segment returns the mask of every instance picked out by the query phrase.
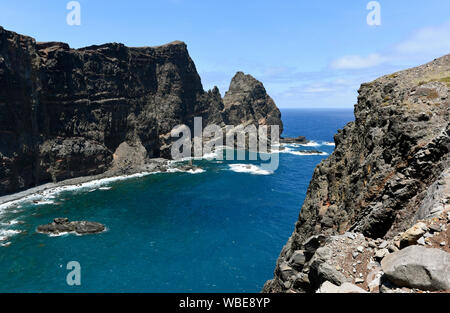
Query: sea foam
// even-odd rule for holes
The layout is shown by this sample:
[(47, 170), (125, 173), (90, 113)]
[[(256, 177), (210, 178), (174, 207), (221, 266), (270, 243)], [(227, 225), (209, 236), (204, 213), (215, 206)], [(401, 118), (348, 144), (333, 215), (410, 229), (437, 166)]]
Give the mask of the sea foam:
[(104, 178), (87, 182), (74, 185), (68, 185), (50, 188), (24, 197), (19, 199), (4, 203), (0, 205), (0, 214), (5, 209), (23, 203), (34, 202), (35, 205), (45, 205), (56, 204), (53, 200), (55, 196), (63, 192), (72, 191), (77, 191), (79, 190), (88, 189), (92, 191), (110, 183), (129, 179), (143, 177), (149, 175), (159, 173), (157, 172), (143, 172), (134, 174)]
[(4, 229), (0, 229), (0, 241), (5, 241), (9, 239), (11, 237), (20, 233), (22, 232), (18, 230)]
[(297, 151), (291, 148), (292, 147), (296, 147), (295, 145), (291, 144), (289, 145), (285, 145), (283, 150), (280, 150), (279, 153), (289, 154), (293, 155), (302, 156), (313, 156), (321, 155), (325, 156), (329, 154), (328, 153), (319, 151), (316, 153), (301, 151)]
[(235, 172), (242, 173), (247, 173), (255, 175), (269, 175), (273, 174), (273, 172), (261, 169), (261, 168), (255, 165), (247, 164), (233, 164), (229, 165), (230, 170)]

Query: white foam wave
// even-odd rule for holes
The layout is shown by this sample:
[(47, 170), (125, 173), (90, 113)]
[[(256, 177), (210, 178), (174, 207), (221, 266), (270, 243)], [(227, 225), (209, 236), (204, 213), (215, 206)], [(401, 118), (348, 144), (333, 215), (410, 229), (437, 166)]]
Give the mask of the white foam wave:
[(199, 169), (192, 169), (187, 171), (187, 173), (194, 174), (198, 174), (203, 173), (206, 171), (203, 169), (197, 168)]
[(317, 147), (321, 145), (321, 144), (318, 143), (314, 141), (311, 141), (305, 144), (300, 144), (300, 146), (307, 147)]
[(71, 191), (76, 191), (80, 190), (89, 189), (92, 191), (101, 187), (109, 184), (113, 182), (125, 180), (133, 178), (138, 178), (157, 173), (158, 172), (143, 172), (134, 174), (104, 178), (87, 182), (74, 185), (69, 185), (56, 187), (47, 189), (31, 195), (15, 200), (1, 204), (0, 205), (0, 212), (5, 209), (11, 207), (16, 206), (21, 203), (26, 203), (31, 202), (36, 205), (55, 204), (53, 200), (57, 194), (64, 192)]
[(310, 156), (314, 155), (315, 156), (320, 155), (325, 156), (329, 154), (325, 152), (315, 153), (310, 153), (302, 151), (290, 151), (289, 153), (293, 155), (304, 156)]
[(4, 222), (0, 223), (1, 226), (10, 226), (23, 223), (23, 222), (13, 219), (13, 220), (6, 222)]
[(5, 241), (11, 237), (20, 233), (22, 232), (18, 230), (4, 229), (0, 229), (0, 241)]
[(240, 173), (247, 173), (255, 175), (269, 175), (273, 174), (273, 172), (261, 169), (261, 168), (255, 165), (245, 164), (232, 164), (230, 165), (229, 166), (230, 170)]
[(176, 173), (183, 172), (181, 169), (177, 168), (168, 168), (166, 172), (169, 173)]
[(166, 170), (168, 171), (166, 172), (171, 173), (184, 173), (197, 174), (204, 173), (205, 171), (205, 170), (200, 168), (185, 170), (178, 168), (170, 168)]
[(62, 233), (54, 234), (50, 234), (47, 236), (52, 237), (59, 237), (66, 236), (70, 234), (70, 232), (60, 232)]
[(293, 155), (302, 156), (321, 155), (328, 155), (328, 153), (319, 151), (317, 152), (307, 152), (307, 150), (299, 151), (293, 149), (290, 147), (296, 147), (295, 144), (291, 144), (284, 146), (282, 150), (278, 151), (280, 153), (290, 154)]
[(55, 202), (51, 200), (43, 200), (45, 201), (40, 201), (34, 202), (34, 205), (47, 205), (54, 204)]
[(323, 141), (319, 143), (320, 142), (313, 141), (311, 141), (305, 144), (294, 143), (284, 144), (280, 145), (283, 147), (311, 147), (328, 146), (335, 146), (335, 143), (333, 142)]

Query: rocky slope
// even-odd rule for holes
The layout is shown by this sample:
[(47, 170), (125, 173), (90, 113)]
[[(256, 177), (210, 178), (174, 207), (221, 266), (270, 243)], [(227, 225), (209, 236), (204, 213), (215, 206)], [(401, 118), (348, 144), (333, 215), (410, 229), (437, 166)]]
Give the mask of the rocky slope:
[[(379, 262), (389, 253), (395, 253), (404, 246), (394, 244), (400, 240), (403, 232), (411, 227), (419, 220), (429, 221), (433, 218), (441, 220), (443, 245), (437, 244), (436, 248), (444, 249), (449, 243), (445, 232), (448, 227), (446, 212), (449, 208), (449, 194), (450, 106), (450, 54), (422, 66), (383, 77), (361, 86), (355, 110), (355, 121), (349, 124), (335, 136), (336, 151), (316, 168), (292, 236), (283, 249), (277, 262), (274, 279), (266, 283), (264, 292), (315, 292), (326, 281), (325, 289), (330, 290), (329, 283), (336, 287), (346, 282), (365, 284), (364, 288), (368, 290), (366, 272), (368, 267), (380, 268)], [(442, 275), (450, 275), (450, 259), (447, 255), (446, 266)], [(420, 238), (415, 238), (411, 244), (416, 244)]]
[(176, 41), (166, 45), (155, 47), (131, 48), (115, 43), (72, 50), (66, 43), (52, 42), (40, 43), (31, 38), (0, 28), (0, 196), (8, 194), (47, 182), (102, 173), (114, 166), (132, 166), (145, 163), (148, 158), (169, 157), (172, 139), (169, 135), (173, 127), (182, 123), (192, 127), (194, 116), (201, 116), (205, 125), (213, 123), (222, 126), (229, 123), (273, 124), (282, 126), (280, 112), (265, 90), (262, 84), (250, 76), (239, 73), (234, 77), (229, 91), (223, 101), (217, 88), (207, 92), (203, 90), (200, 78), (183, 42)]

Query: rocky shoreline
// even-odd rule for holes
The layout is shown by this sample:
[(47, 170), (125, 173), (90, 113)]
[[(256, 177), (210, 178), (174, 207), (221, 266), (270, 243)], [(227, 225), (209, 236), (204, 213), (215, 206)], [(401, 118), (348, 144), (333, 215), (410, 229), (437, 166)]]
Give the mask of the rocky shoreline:
[[(85, 184), (93, 182), (100, 182), (105, 181), (105, 183), (117, 180), (133, 178), (133, 177), (173, 171), (187, 172), (190, 171), (200, 170), (200, 168), (192, 165), (181, 163), (174, 163), (169, 160), (158, 158), (148, 160), (142, 165), (128, 168), (112, 169), (102, 174), (96, 175), (73, 178), (54, 183), (50, 183), (42, 185), (9, 195), (0, 197), (0, 208), (13, 206), (22, 201), (30, 200), (44, 196), (45, 193), (63, 187), (81, 187)], [(39, 200), (34, 200), (34, 202), (39, 203)]]
[(80, 186), (86, 183), (108, 179), (112, 179), (130, 176), (137, 174), (154, 173), (167, 170), (168, 160), (156, 159), (147, 164), (139, 167), (130, 168), (126, 170), (122, 169), (113, 169), (104, 173), (96, 175), (86, 176), (69, 179), (53, 183), (50, 183), (42, 185), (12, 194), (0, 197), (0, 206), (8, 206), (34, 195), (39, 196), (46, 192), (60, 187), (73, 186)]
[[(186, 125), (193, 131), (194, 117), (202, 117), (203, 127), (214, 124), (222, 128), (229, 124), (235, 127), (252, 125), (256, 127), (275, 125), (282, 131), (281, 113), (261, 82), (250, 75), (239, 72), (232, 78), (229, 89), (223, 99), (217, 87), (206, 92), (185, 43), (178, 41), (155, 47), (127, 47), (122, 44), (112, 43), (73, 49), (61, 42), (38, 42), (33, 38), (0, 28), (0, 97), (2, 101), (0, 115), (0, 196), (8, 195), (41, 185), (63, 181), (74, 178), (95, 176), (119, 169), (143, 168), (149, 159), (162, 158), (171, 159), (171, 146), (179, 138), (173, 138), (170, 133), (177, 125)], [(9, 85), (14, 80), (14, 89)]]

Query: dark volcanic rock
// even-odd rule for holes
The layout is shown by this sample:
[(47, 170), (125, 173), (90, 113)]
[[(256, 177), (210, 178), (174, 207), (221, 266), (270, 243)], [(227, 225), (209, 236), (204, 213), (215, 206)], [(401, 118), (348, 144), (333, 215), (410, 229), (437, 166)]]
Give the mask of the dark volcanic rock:
[(74, 232), (81, 235), (90, 234), (94, 234), (103, 232), (105, 230), (105, 226), (99, 223), (86, 221), (77, 221), (69, 222), (69, 218), (56, 218), (53, 223), (45, 225), (41, 225), (37, 227), (37, 232), (46, 234), (50, 234), (57, 235), (63, 233), (69, 233)]
[(307, 138), (303, 136), (298, 136), (300, 137), (292, 138), (287, 137), (285, 138), (280, 138), (280, 143), (292, 144), (293, 143), (301, 144), (305, 144), (309, 143), (309, 140), (305, 139)]
[(281, 114), (273, 100), (267, 93), (262, 83), (257, 80), (250, 75), (246, 75), (239, 71), (233, 78), (228, 91), (225, 95), (223, 100), (224, 106), (224, 112), (223, 116), (224, 122), (228, 125), (245, 125), (254, 124), (255, 126), (264, 125), (280, 125), (280, 135), (283, 130), (283, 125), (281, 121)]
[(262, 84), (250, 76), (238, 73), (234, 79), (227, 94), (225, 107), (218, 88), (205, 92), (195, 66), (188, 53), (186, 44), (179, 41), (156, 47), (131, 48), (115, 43), (72, 49), (67, 44), (55, 42), (39, 43), (32, 38), (8, 31), (0, 27), (0, 196), (48, 182), (88, 175), (100, 174), (112, 167), (128, 167), (142, 164), (146, 159), (159, 157), (170, 158), (171, 139), (170, 132), (176, 125), (185, 124), (192, 127), (194, 116), (202, 117), (205, 126), (212, 123), (222, 126), (228, 123), (235, 125), (243, 123), (274, 124), (282, 126), (279, 112), (272, 100), (266, 93)]
[(297, 152), (300, 152), (298, 153), (308, 154), (315, 155), (320, 154), (324, 154), (324, 152), (316, 150), (301, 150)]
[(292, 236), (282, 251), (278, 261), (274, 279), (266, 283), (264, 292), (281, 292), (289, 290), (288, 285), (279, 274), (279, 265), (288, 260), (294, 251), (301, 250), (306, 240), (313, 235), (321, 234), (327, 237), (349, 231), (360, 233), (370, 238), (381, 238), (390, 239), (414, 225), (418, 219), (441, 213), (444, 207), (436, 191), (449, 168), (450, 134), (450, 87), (446, 82), (450, 76), (450, 54), (422, 66), (382, 77), (370, 83), (363, 84), (359, 91), (358, 103), (355, 108), (355, 121), (350, 123), (335, 136), (336, 149), (333, 154), (316, 168)]

